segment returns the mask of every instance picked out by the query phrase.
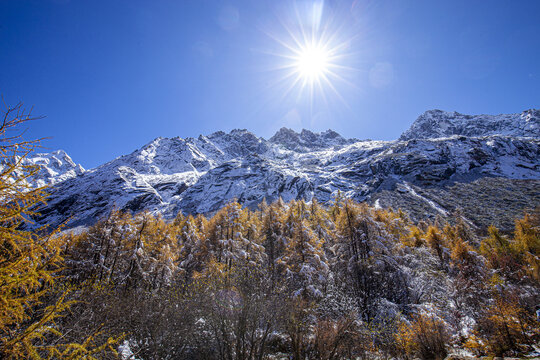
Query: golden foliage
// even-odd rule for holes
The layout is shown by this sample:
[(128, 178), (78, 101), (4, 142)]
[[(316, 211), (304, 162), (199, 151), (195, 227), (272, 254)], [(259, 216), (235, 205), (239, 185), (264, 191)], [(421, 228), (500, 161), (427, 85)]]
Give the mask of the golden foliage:
[(446, 344), (448, 341), (448, 334), (444, 323), (440, 320), (432, 316), (421, 314), (413, 317), (410, 323), (403, 322), (399, 327), (396, 337), (396, 342), (399, 348), (404, 355), (408, 355), (412, 358), (417, 356), (422, 359), (444, 359), (447, 354)]
[(532, 214), (525, 214), (524, 218), (516, 220), (515, 224), (514, 245), (518, 253), (522, 254), (527, 267), (526, 271), (530, 276), (540, 282), (540, 208), (537, 208)]
[(521, 219), (517, 219), (515, 223), (515, 231), (512, 237), (501, 234), (498, 229), (491, 225), (488, 230), (489, 236), (483, 240), (480, 246), (480, 252), (487, 258), (491, 268), (501, 271), (504, 276), (517, 281), (527, 276), (537, 282), (540, 278), (540, 210), (537, 210), (531, 214), (527, 214)]
[(445, 263), (445, 256), (444, 247), (447, 245), (444, 237), (436, 226), (429, 226), (426, 237), (427, 243), (430, 248), (435, 252), (439, 259), (441, 263)]
[(115, 351), (112, 347), (115, 339), (109, 339), (106, 344), (100, 345), (95, 344), (91, 335), (84, 343), (62, 343), (62, 334), (57, 325), (57, 321), (74, 303), (67, 299), (67, 290), (59, 294), (53, 291), (53, 287), (58, 278), (58, 273), (64, 263), (61, 254), (63, 239), (56, 230), (46, 235), (42, 229), (34, 230), (24, 230), (31, 227), (31, 217), (36, 215), (35, 208), (46, 201), (45, 188), (33, 188), (28, 181), (39, 171), (36, 167), (25, 165), (24, 158), (37, 147), (38, 141), (23, 141), (17, 127), (21, 124), (32, 119), (29, 112), (24, 111), (21, 104), (15, 107), (6, 109), (0, 129), (0, 160), (1, 164), (0, 177), (0, 357), (7, 359), (96, 359), (95, 355), (105, 350)]
[(534, 339), (538, 340), (540, 335), (537, 322), (526, 309), (519, 304), (519, 298), (514, 294), (507, 291), (495, 290), (496, 293), (492, 304), (484, 311), (479, 321), (478, 327), (464, 346), (475, 350), (481, 354), (488, 354), (498, 356), (503, 356), (514, 353), (515, 354), (527, 350), (526, 344), (532, 344)]

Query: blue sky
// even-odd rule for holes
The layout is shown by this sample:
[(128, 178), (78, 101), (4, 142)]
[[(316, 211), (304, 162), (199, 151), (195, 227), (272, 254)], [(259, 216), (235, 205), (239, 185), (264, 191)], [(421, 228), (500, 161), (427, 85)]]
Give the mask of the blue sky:
[[(44, 143), (50, 149), (62, 148), (87, 169), (132, 151), (157, 137), (192, 137), (217, 131), (245, 128), (267, 139), (282, 126), (319, 131), (331, 128), (348, 137), (394, 140), (424, 111), (435, 108), (472, 114), (512, 113), (540, 106), (540, 1), (430, 1), (333, 0), (295, 1), (221, 1), (199, 0), (167, 1), (0, 0), (0, 93), (9, 104), (21, 101), (34, 108), (34, 114), (47, 117), (31, 124), (28, 133), (29, 137), (52, 137)], [(301, 28), (313, 30), (313, 9), (321, 10), (317, 25), (335, 36), (332, 45), (341, 43), (334, 65), (339, 65), (330, 81), (335, 91), (327, 84), (312, 95), (296, 87), (289, 91), (293, 79), (286, 79), (287, 70), (275, 69), (291, 63), (284, 57), (291, 54), (280, 42), (291, 43), (291, 36), (298, 36)]]

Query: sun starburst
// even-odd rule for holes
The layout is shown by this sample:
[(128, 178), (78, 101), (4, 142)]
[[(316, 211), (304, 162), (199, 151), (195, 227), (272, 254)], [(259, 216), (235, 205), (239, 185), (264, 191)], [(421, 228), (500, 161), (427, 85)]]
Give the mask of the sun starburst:
[(344, 39), (340, 34), (340, 27), (336, 26), (333, 18), (323, 16), (324, 5), (323, 1), (315, 1), (310, 7), (300, 7), (295, 4), (291, 12), (293, 17), (281, 21), (284, 31), (279, 35), (272, 33), (267, 34), (280, 45), (280, 50), (272, 54), (281, 58), (280, 64), (275, 68), (284, 72), (276, 81), (286, 84), (286, 91), (283, 92), (283, 97), (288, 96), (293, 92), (297, 92), (298, 97), (307, 98), (312, 105), (316, 98), (322, 98), (326, 101), (330, 92), (344, 102), (337, 89), (336, 82), (347, 82), (342, 75), (343, 71), (352, 70), (342, 63), (346, 55), (350, 39)]
[(329, 53), (324, 47), (317, 44), (310, 44), (300, 50), (296, 57), (295, 64), (296, 70), (300, 76), (310, 82), (314, 82), (327, 73), (331, 64), (329, 62)]

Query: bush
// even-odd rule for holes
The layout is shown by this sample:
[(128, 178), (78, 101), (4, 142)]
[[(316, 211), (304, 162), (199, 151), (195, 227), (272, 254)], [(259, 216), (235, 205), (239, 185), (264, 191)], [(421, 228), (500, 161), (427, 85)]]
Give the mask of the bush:
[(448, 354), (446, 347), (449, 337), (444, 322), (432, 316), (422, 315), (414, 316), (410, 323), (402, 323), (396, 336), (396, 341), (399, 345), (400, 349), (404, 356), (404, 358), (415, 357), (425, 360), (435, 360), (444, 359)]

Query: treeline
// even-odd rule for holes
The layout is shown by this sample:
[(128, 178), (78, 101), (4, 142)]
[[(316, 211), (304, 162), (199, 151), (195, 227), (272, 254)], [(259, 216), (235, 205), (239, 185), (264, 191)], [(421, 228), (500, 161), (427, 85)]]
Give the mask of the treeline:
[(467, 348), (475, 354), (507, 355), (528, 353), (540, 338), (534, 309), (539, 300), (540, 217), (538, 211), (518, 220), (513, 236), (502, 235), (492, 227), (487, 238), (479, 239), (459, 218), (456, 224), (413, 224), (403, 212), (377, 209), (339, 197), (330, 207), (324, 207), (314, 201), (262, 203), (259, 210), (252, 211), (233, 201), (210, 217), (179, 214), (172, 222), (146, 212), (132, 215), (116, 210), (83, 233), (65, 235), (62, 255), (66, 261), (62, 279), (76, 289), (77, 315), (63, 325), (68, 329), (79, 327), (80, 336), (102, 323), (108, 334), (127, 334), (122, 349), (140, 359), (264, 359), (271, 355), (297, 359), (351, 359), (375, 356), (405, 358), (442, 359), (454, 348)]
[(17, 116), (5, 118), (4, 127), (0, 128), (2, 163), (0, 179), (0, 359), (222, 359), (227, 360), (401, 358), (442, 359), (456, 349), (466, 349), (476, 355), (519, 355), (531, 352), (540, 339), (539, 324), (535, 312), (540, 301), (540, 210), (516, 220), (514, 234), (502, 234), (492, 226), (487, 237), (478, 237), (458, 215), (453, 223), (413, 223), (404, 212), (374, 208), (338, 196), (328, 207), (314, 201), (263, 202), (257, 210), (247, 209), (233, 201), (211, 216), (180, 214), (170, 222), (148, 212), (132, 214), (115, 210), (81, 233), (46, 229), (24, 230), (45, 196), (46, 189), (32, 189), (26, 180), (38, 169), (22, 166), (19, 159), (33, 148), (33, 143), (24, 143), (5, 133), (23, 117), (15, 107)]

